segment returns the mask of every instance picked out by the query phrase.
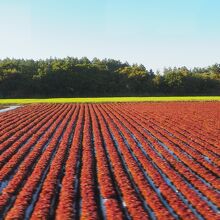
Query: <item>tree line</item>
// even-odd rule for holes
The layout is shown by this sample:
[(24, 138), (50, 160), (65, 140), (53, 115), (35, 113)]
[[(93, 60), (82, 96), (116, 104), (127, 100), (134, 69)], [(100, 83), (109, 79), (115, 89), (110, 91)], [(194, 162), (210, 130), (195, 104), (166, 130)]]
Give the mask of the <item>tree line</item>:
[(155, 72), (146, 69), (144, 65), (131, 64), (112, 59), (105, 59), (101, 60), (96, 58), (90, 61), (87, 57), (79, 58), (68, 57), (62, 59), (52, 58), (43, 60), (21, 59), (6, 59), (0, 60), (0, 98), (54, 97), (79, 97), (124, 96), (178, 95), (220, 95), (220, 64), (216, 64), (203, 68), (197, 68), (189, 69), (185, 67), (176, 68), (165, 68), (163, 73)]

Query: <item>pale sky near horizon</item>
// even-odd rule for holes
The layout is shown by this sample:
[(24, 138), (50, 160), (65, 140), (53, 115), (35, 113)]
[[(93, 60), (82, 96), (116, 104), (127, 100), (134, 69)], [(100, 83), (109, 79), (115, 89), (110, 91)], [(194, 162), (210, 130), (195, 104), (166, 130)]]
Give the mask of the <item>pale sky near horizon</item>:
[(101, 59), (106, 58), (118, 59), (132, 63), (141, 63), (145, 65), (147, 69), (151, 68), (155, 71), (164, 67), (182, 66), (186, 66), (190, 68), (197, 66), (203, 67), (216, 63), (220, 63), (220, 0), (103, 0), (0, 0), (0, 59), (8, 57), (42, 59), (52, 57), (62, 58), (67, 56), (80, 57), (86, 56), (90, 59), (96, 57)]

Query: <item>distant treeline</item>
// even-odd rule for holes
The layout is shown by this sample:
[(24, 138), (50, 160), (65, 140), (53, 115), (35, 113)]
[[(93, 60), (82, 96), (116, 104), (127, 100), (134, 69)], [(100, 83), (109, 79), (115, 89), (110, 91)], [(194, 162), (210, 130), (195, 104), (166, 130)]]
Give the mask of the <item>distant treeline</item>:
[(124, 63), (118, 60), (108, 59), (100, 60), (95, 58), (91, 61), (85, 57), (80, 59), (68, 57), (63, 59), (52, 59), (40, 60), (8, 59), (0, 60), (0, 98), (43, 97), (89, 97), (112, 96), (135, 96), (166, 95), (220, 95), (220, 64), (215, 64), (206, 68), (201, 68), (187, 69), (186, 67), (176, 68), (165, 68), (162, 74), (153, 72), (152, 70), (148, 70), (142, 65)]

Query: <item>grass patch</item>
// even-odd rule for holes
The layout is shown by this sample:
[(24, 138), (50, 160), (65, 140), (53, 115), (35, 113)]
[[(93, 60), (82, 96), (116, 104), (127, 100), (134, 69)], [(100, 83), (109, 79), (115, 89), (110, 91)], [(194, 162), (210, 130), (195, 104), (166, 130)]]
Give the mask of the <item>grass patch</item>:
[(5, 104), (3, 105), (12, 104), (21, 104), (42, 103), (96, 103), (117, 102), (151, 102), (172, 101), (220, 101), (220, 96), (186, 96), (180, 97), (174, 96), (176, 97), (111, 97), (91, 98), (56, 98), (36, 99), (0, 99), (0, 104)]

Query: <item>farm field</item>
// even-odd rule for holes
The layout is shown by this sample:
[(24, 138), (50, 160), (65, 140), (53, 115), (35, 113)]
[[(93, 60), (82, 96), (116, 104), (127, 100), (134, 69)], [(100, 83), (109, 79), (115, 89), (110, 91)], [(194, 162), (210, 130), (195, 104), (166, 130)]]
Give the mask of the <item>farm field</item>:
[(166, 101), (164, 102), (171, 101), (220, 101), (220, 96), (173, 96), (167, 97), (169, 96), (165, 96), (163, 97), (109, 97), (89, 98), (46, 98), (32, 99), (34, 98), (28, 99), (0, 99), (0, 104), (6, 104), (4, 105), (15, 104), (24, 104), (43, 103), (94, 103), (123, 102), (159, 102)]
[(0, 114), (0, 219), (108, 219), (208, 219), (215, 220), (220, 219), (220, 141), (220, 102), (174, 102), (106, 103), (46, 104), (31, 104)]

